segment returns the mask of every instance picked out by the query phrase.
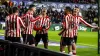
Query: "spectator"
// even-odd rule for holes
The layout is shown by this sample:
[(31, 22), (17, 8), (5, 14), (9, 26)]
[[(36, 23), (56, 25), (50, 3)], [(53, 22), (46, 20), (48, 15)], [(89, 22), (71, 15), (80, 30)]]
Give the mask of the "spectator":
[[(48, 2), (58, 2), (71, 3), (85, 3), (85, 4), (89, 3), (93, 3), (93, 4), (97, 2), (97, 0), (43, 0), (41, 1)], [(38, 0), (37, 2), (39, 2)]]
[(96, 15), (94, 9), (93, 11), (92, 7), (90, 7), (87, 13), (86, 17), (87, 17), (89, 21), (87, 21), (91, 24), (93, 22)]

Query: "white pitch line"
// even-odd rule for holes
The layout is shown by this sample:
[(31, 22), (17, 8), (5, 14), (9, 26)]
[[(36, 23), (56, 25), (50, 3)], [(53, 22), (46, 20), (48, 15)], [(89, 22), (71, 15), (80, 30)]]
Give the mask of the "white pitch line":
[[(97, 47), (97, 46), (89, 44), (80, 43), (76, 43), (79, 45), (88, 46), (93, 47)], [(55, 45), (56, 44), (48, 44), (51, 46), (59, 46), (59, 44)], [(1, 33), (0, 33), (0, 35), (5, 35)], [(58, 41), (60, 40), (55, 40)], [(40, 42), (40, 44), (41, 44), (41, 43)]]
[[(97, 46), (89, 44), (80, 43), (76, 43), (79, 45), (88, 46), (93, 47), (97, 47)], [(58, 40), (57, 40), (55, 41), (60, 41)]]
[[(48, 45), (51, 46), (60, 46), (60, 44), (52, 43), (49, 42)], [(38, 43), (41, 45), (44, 43), (42, 42)]]
[[(88, 44), (78, 43), (78, 45), (83, 46), (95, 47), (96, 49), (96, 47), (97, 46)], [(48, 42), (50, 43), (47, 45), (52, 46), (60, 46), (60, 44), (52, 43)], [(39, 44), (43, 44), (41, 41)]]
[(81, 43), (76, 43), (79, 45), (89, 46), (92, 47), (97, 47), (94, 45), (87, 44)]

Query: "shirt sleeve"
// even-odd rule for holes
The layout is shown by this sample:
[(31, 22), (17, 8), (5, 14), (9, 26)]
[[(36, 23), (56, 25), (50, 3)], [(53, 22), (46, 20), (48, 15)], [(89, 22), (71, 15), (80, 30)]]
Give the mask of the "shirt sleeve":
[(88, 23), (84, 20), (83, 21), (82, 17), (80, 17), (80, 21), (87, 26), (93, 28), (97, 28), (99, 26), (93, 26)]
[(63, 27), (66, 29), (68, 29), (68, 21), (69, 17), (67, 15), (65, 18), (65, 22), (62, 23), (64, 23)]
[(24, 19), (26, 16), (26, 14), (25, 14), (20, 17), (22, 19)]
[(51, 23), (50, 22), (50, 18), (48, 18), (47, 22), (47, 26), (46, 30), (48, 30), (50, 27)]
[(40, 17), (33, 18), (35, 17), (31, 16), (30, 21), (32, 22), (36, 22)]
[(9, 23), (9, 18), (11, 17), (7, 16), (5, 20), (5, 27), (6, 25), (5, 32), (5, 36), (7, 36), (7, 34), (9, 26), (8, 27)]
[(42, 30), (42, 27), (39, 27), (39, 20), (35, 22), (33, 27), (35, 31)]
[(6, 30), (8, 28), (9, 18), (11, 17), (7, 16), (5, 20)]
[(19, 16), (19, 22), (21, 25), (22, 26), (25, 28), (25, 26), (21, 18)]

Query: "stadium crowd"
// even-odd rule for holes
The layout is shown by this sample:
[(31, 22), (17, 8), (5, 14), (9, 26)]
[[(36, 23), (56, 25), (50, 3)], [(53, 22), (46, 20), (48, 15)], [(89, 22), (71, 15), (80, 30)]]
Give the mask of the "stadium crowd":
[[(97, 24), (98, 23), (97, 16), (98, 16), (97, 13), (97, 9), (93, 9), (91, 6), (90, 8), (87, 9), (89, 10), (81, 10), (82, 15), (85, 20), (89, 23), (91, 24), (92, 23), (96, 23)], [(59, 11), (56, 9), (54, 9), (50, 7), (47, 11), (48, 11), (47, 14), (47, 15), (51, 17), (52, 24), (53, 23), (60, 23), (62, 20), (64, 15), (64, 11), (63, 10)], [(8, 8), (0, 7), (0, 21), (5, 21), (5, 17), (9, 14), (9, 9)], [(27, 9), (27, 7), (23, 7), (21, 8), (20, 9), (20, 16), (25, 13), (25, 12)], [(35, 14), (35, 15), (39, 15), (40, 11), (41, 8), (37, 8), (37, 10)]]
[[(87, 4), (88, 3), (92, 3), (93, 4), (97, 3), (97, 0), (42, 0), (40, 1), (49, 2), (58, 2), (71, 3), (82, 3), (80, 4), (84, 3)], [(37, 2), (40, 0), (33, 0)]]
[[(88, 23), (92, 24), (92, 23), (96, 23), (97, 24), (98, 23), (97, 16), (99, 16), (97, 15), (97, 10), (98, 10), (98, 8), (96, 8), (94, 9), (94, 8), (92, 8), (92, 6), (90, 8), (88, 8), (88, 10), (80, 9), (81, 10), (82, 17), (84, 18), (84, 20), (86, 20)], [(48, 16), (50, 16), (52, 23), (60, 23), (62, 20), (64, 15), (64, 10), (63, 10), (62, 9), (59, 11), (58, 9), (54, 9), (54, 7), (50, 6), (50, 8), (48, 8), (47, 13)], [(10, 9), (9, 8), (11, 8), (13, 6), (14, 3), (13, 2), (9, 1), (9, 3), (8, 2), (4, 2), (3, 5), (5, 5), (5, 7), (0, 7), (0, 21), (5, 21), (5, 18), (9, 14), (9, 11)], [(65, 2), (65, 3), (96, 4), (97, 3), (97, 0), (41, 0), (41, 1), (44, 1), (44, 2)], [(26, 12), (28, 8), (27, 8), (27, 6), (24, 6), (26, 4), (22, 1), (22, 3), (21, 6), (18, 5), (19, 9), (20, 9), (20, 16)], [(38, 15), (40, 13), (41, 8), (38, 8), (36, 12), (35, 15)], [(34, 0), (34, 1), (39, 2), (40, 0)], [(31, 0), (30, 0), (31, 1)], [(33, 0), (32, 1), (33, 1)]]

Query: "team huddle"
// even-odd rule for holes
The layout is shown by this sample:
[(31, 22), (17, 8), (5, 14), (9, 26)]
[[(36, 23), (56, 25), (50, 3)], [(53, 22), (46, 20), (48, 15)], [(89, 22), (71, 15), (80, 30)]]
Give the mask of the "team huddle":
[[(23, 44), (28, 44), (33, 46), (37, 46), (41, 39), (42, 39), (42, 40), (44, 44), (44, 48), (47, 49), (48, 49), (48, 31), (50, 27), (51, 23), (50, 21), (50, 17), (47, 14), (47, 10), (46, 8), (42, 8), (40, 13), (41, 14), (36, 17), (33, 17), (33, 15), (36, 10), (36, 6), (32, 5), (30, 5), (28, 11), (20, 17), (18, 16), (19, 14), (19, 9), (17, 7), (13, 7), (13, 13), (12, 13), (7, 16), (5, 21), (6, 21), (5, 37), (5, 39), (13, 42), (17, 42), (22, 43), (21, 38), (22, 36), (23, 40)], [(73, 9), (69, 8), (71, 7), (67, 7), (64, 9), (65, 17), (64, 15), (64, 20), (62, 22), (62, 29), (60, 33), (57, 34), (61, 36), (60, 45), (60, 51), (61, 53), (65, 53), (65, 50), (64, 50), (67, 45), (68, 49), (68, 54), (71, 55), (76, 55), (76, 46), (78, 31), (79, 24), (80, 22), (84, 24), (89, 27), (99, 29), (99, 27), (97, 26), (93, 26), (89, 24), (81, 18), (83, 17), (79, 15), (79, 9), (80, 8), (76, 7)], [(36, 32), (36, 34), (37, 35), (33, 36), (33, 30), (37, 31)]]

